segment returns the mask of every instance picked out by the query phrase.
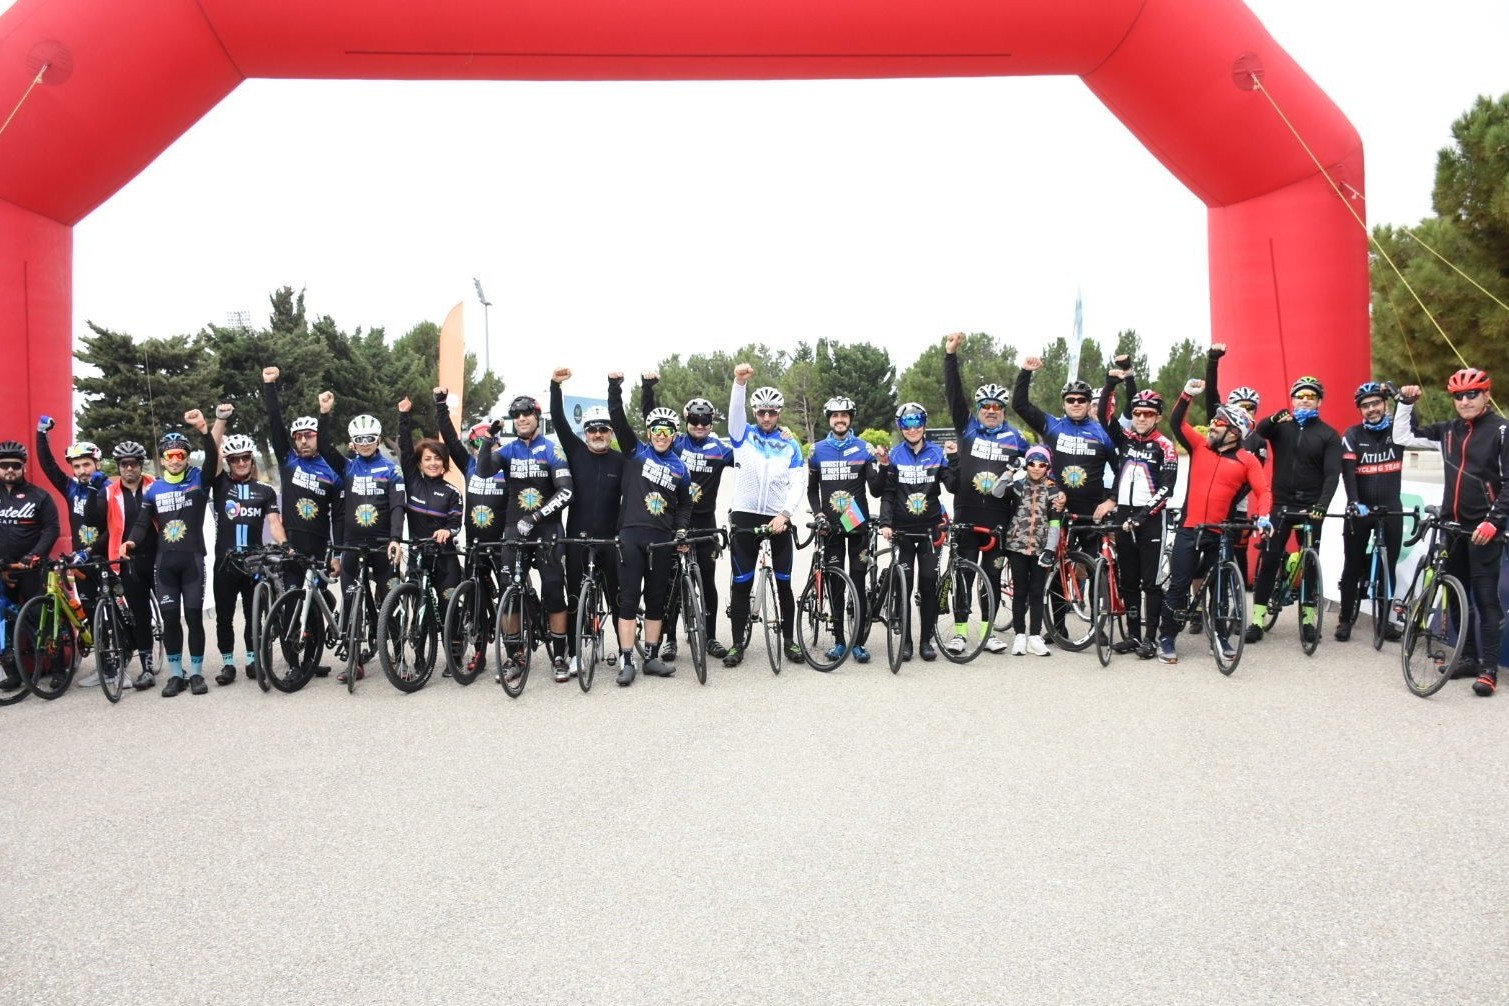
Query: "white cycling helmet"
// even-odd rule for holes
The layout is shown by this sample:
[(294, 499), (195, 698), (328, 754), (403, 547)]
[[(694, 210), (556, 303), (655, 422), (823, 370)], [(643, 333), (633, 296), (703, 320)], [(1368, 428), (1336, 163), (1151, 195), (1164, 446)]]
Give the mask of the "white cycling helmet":
[(359, 436), (382, 436), (382, 425), (377, 418), (369, 414), (362, 414), (353, 418), (348, 425), (348, 435), (353, 439)]
[(593, 426), (611, 426), (611, 419), (608, 409), (603, 406), (591, 406), (583, 413), (582, 424), (584, 429)]
[(256, 445), (252, 438), (244, 434), (232, 434), (224, 439), (221, 446), (221, 457), (228, 458), (238, 455), (248, 455), (254, 452)]
[(1243, 386), (1234, 389), (1227, 395), (1226, 404), (1231, 405), (1236, 405), (1242, 402), (1251, 402), (1256, 406), (1260, 405), (1260, 396), (1256, 389), (1247, 386)]
[(775, 409), (779, 410), (784, 408), (784, 398), (781, 392), (773, 387), (765, 386), (755, 390), (750, 397), (749, 402), (750, 406), (755, 409)]
[(295, 419), (289, 426), (290, 434), (296, 434), (300, 432), (318, 432), (318, 420), (312, 416), (303, 416)]
[(94, 443), (86, 441), (81, 441), (69, 445), (65, 452), (65, 460), (72, 461), (87, 458), (91, 458), (96, 461), (100, 461), (102, 454), (101, 449)]
[(646, 428), (657, 425), (669, 425), (673, 431), (679, 430), (680, 421), (675, 411), (669, 408), (660, 407), (652, 410), (645, 419)]
[(978, 407), (990, 402), (998, 404), (1004, 409), (1008, 401), (1009, 393), (1005, 387), (995, 383), (986, 383), (978, 387), (975, 392), (975, 400)]
[(836, 413), (847, 413), (852, 417), (857, 410), (856, 404), (852, 399), (845, 396), (835, 396), (826, 402), (824, 408), (825, 413), (829, 418)]

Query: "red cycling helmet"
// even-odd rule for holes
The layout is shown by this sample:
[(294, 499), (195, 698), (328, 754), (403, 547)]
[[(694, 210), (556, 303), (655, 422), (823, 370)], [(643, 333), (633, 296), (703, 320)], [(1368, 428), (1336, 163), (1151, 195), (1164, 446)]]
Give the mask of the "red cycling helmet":
[(1449, 393), (1455, 394), (1459, 392), (1476, 390), (1486, 392), (1491, 391), (1491, 380), (1486, 372), (1476, 368), (1467, 367), (1459, 370), (1450, 377), (1447, 383), (1447, 389)]

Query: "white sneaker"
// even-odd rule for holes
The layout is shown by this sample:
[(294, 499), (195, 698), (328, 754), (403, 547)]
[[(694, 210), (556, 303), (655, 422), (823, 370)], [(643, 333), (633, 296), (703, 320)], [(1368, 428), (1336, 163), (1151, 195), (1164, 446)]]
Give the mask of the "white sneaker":
[(1050, 652), (1041, 635), (1033, 635), (1028, 638), (1027, 647), (1027, 652), (1033, 655), (1042, 656), (1049, 656)]
[(580, 673), (581, 669), (581, 663), (580, 654), (571, 656), (570, 661), (570, 670), (573, 675)]
[(92, 673), (76, 683), (76, 687), (83, 688), (92, 688), (99, 687), (100, 681), (98, 673)]
[(944, 646), (949, 653), (957, 655), (964, 653), (968, 645), (966, 640), (961, 634), (955, 634), (953, 638)]
[(1005, 652), (1008, 648), (1006, 643), (1002, 640), (992, 634), (986, 640), (984, 644), (984, 648), (988, 653), (997, 654)]
[(1025, 634), (1021, 633), (1016, 633), (1011, 649), (1011, 655), (1016, 656), (1025, 655), (1027, 651), (1027, 638)]

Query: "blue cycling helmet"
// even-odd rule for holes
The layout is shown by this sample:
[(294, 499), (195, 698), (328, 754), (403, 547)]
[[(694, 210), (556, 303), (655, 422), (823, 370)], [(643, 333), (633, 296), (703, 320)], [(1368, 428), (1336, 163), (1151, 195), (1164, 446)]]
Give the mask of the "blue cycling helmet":
[(1392, 387), (1386, 383), (1368, 381), (1358, 386), (1354, 395), (1354, 403), (1360, 407), (1363, 400), (1368, 398), (1379, 397), (1385, 400), (1392, 397), (1393, 391)]

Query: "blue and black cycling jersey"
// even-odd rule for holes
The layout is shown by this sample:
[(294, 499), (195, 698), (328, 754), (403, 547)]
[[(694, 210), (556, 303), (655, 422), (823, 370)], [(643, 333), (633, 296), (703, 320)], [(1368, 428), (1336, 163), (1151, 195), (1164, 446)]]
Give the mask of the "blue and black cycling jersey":
[(1012, 396), (1011, 405), (1052, 453), (1054, 476), (1067, 496), (1069, 512), (1082, 515), (1091, 513), (1109, 497), (1104, 480), (1106, 467), (1113, 464), (1117, 452), (1116, 445), (1103, 425), (1090, 414), (1081, 420), (1050, 416), (1031, 402), (1029, 396), (1032, 371), (1023, 369), (1019, 372)]
[(107, 536), (106, 517), (106, 492), (110, 478), (102, 471), (96, 471), (92, 477), (82, 482), (62, 470), (51, 451), (47, 432), (38, 431), (36, 439), (36, 449), (40, 466), (53, 486), (64, 499), (69, 519), (69, 528), (74, 550), (103, 554)]
[(304, 552), (339, 540), (342, 531), (340, 506), (341, 478), (330, 459), (335, 456), (328, 414), (318, 417), (318, 453), (308, 458), (300, 457), (294, 448), (282, 415), (275, 384), (263, 383), (263, 396), (270, 426), (269, 434), (279, 464), (281, 485), (281, 516), (291, 543)]

